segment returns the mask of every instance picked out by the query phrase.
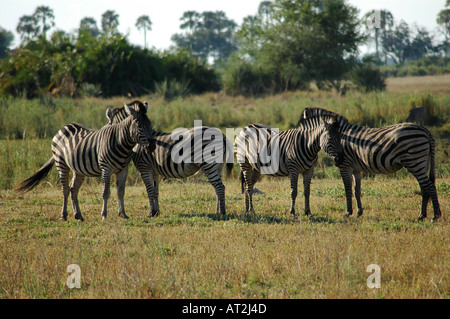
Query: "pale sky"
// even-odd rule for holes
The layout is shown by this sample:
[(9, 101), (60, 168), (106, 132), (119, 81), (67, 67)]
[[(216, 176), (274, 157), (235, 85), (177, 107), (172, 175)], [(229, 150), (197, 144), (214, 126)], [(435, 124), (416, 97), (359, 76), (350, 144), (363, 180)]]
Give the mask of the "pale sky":
[[(97, 25), (101, 28), (101, 15), (108, 10), (113, 10), (119, 14), (119, 32), (127, 34), (131, 43), (140, 45), (144, 43), (143, 34), (135, 26), (137, 18), (142, 15), (148, 15), (153, 23), (151, 32), (147, 32), (147, 42), (149, 47), (154, 47), (158, 49), (166, 49), (173, 44), (170, 39), (172, 35), (179, 32), (180, 18), (185, 11), (192, 10), (199, 12), (221, 10), (225, 12), (228, 18), (234, 20), (239, 26), (245, 16), (255, 14), (261, 0), (149, 0), (142, 1), (134, 0), (79, 0), (73, 1), (63, 0), (0, 0), (0, 26), (14, 33), (15, 37), (14, 46), (20, 42), (20, 38), (15, 30), (21, 15), (32, 15), (37, 6), (44, 5), (53, 9), (55, 17), (55, 26), (50, 32), (59, 29), (69, 32), (73, 32), (77, 29), (82, 18), (87, 17), (92, 17), (97, 21)], [(436, 19), (438, 12), (444, 8), (446, 0), (347, 0), (347, 2), (359, 9), (361, 15), (372, 9), (387, 9), (391, 11), (396, 21), (403, 19), (410, 25), (414, 23), (425, 27), (432, 32), (436, 30)]]

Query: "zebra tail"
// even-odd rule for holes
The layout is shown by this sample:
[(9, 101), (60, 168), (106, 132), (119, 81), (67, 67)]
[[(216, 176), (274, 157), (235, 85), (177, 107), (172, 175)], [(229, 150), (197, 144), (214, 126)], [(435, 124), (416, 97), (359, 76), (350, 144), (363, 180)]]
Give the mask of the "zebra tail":
[(31, 191), (34, 188), (46, 177), (52, 168), (56, 160), (52, 157), (49, 161), (40, 168), (39, 171), (18, 185), (15, 191), (19, 193)]
[(242, 169), (240, 172), (241, 191), (242, 195), (243, 194), (245, 193), (244, 184), (244, 175)]

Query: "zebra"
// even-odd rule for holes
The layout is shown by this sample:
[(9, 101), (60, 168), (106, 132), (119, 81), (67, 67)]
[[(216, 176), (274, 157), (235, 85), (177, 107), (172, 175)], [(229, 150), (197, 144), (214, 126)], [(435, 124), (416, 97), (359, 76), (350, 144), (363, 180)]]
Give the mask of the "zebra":
[(304, 210), (306, 217), (311, 214), (309, 199), (311, 181), (318, 158), (318, 154), (321, 149), (327, 152), (334, 160), (336, 165), (340, 164), (343, 153), (341, 145), (337, 119), (333, 116), (322, 116), (300, 121), (296, 128), (284, 131), (278, 133), (268, 126), (263, 124), (250, 124), (241, 131), (235, 141), (234, 150), (240, 167), (243, 184), (241, 186), (245, 185), (245, 199), (246, 211), (254, 213), (252, 198), (254, 185), (260, 178), (264, 164), (259, 160), (260, 150), (268, 147), (277, 138), (279, 145), (279, 159), (272, 146), (272, 156), (278, 163), (278, 168), (267, 174), (273, 176), (280, 177), (289, 176), (291, 187), (291, 213), (295, 219), (295, 203), (297, 195), (297, 187), (299, 172), (303, 175), (305, 206)]
[[(429, 130), (422, 126), (411, 123), (404, 123), (378, 128), (370, 128), (348, 123), (347, 119), (340, 115), (322, 108), (307, 108), (303, 111), (300, 121), (319, 115), (335, 115), (340, 123), (341, 143), (344, 150), (344, 159), (339, 168), (344, 183), (347, 205), (347, 217), (353, 214), (352, 202), (352, 174), (355, 180), (355, 193), (358, 209), (357, 216), (361, 216), (363, 212), (361, 201), (361, 173), (387, 174), (392, 173), (404, 167), (416, 178), (421, 188), (422, 200), (422, 208), (418, 220), (422, 221), (427, 215), (427, 204), (431, 197), (434, 210), (434, 217), (432, 221), (436, 221), (441, 215), (435, 183), (435, 153), (436, 143)], [(426, 175), (429, 168), (429, 176)]]
[[(116, 174), (117, 180), (117, 191), (119, 199), (119, 216), (127, 218), (124, 207), (124, 199), (125, 183), (128, 171), (128, 165), (132, 158), (132, 149), (137, 145), (150, 152), (155, 148), (151, 122), (146, 115), (148, 107), (148, 102), (133, 101), (132, 103), (123, 105), (128, 118), (122, 122), (111, 126), (106, 126), (96, 131), (82, 124), (74, 123), (65, 126), (54, 136), (51, 147), (53, 155), (43, 167), (29, 178), (20, 183), (16, 189), (17, 192), (28, 192), (38, 185), (48, 174), (55, 163), (62, 184), (63, 198), (63, 205), (61, 213), (61, 219), (67, 221), (67, 201), (70, 192), (75, 219), (84, 221), (78, 202), (78, 192), (86, 176), (87, 177), (101, 176), (103, 187), (103, 208), (101, 214), (103, 221), (107, 216), (107, 204), (110, 193), (110, 179), (112, 174)], [(73, 178), (69, 187), (69, 175), (71, 169), (73, 173)]]
[[(225, 187), (222, 181), (222, 169), (226, 161), (226, 176), (230, 175), (233, 168), (233, 163), (226, 159), (226, 152), (223, 151), (221, 160), (212, 162), (204, 159), (192, 158), (188, 161), (183, 160), (179, 162), (173, 160), (173, 153), (182, 146), (187, 146), (189, 154), (195, 156), (195, 147), (201, 147), (202, 154), (211, 142), (207, 140), (201, 140), (201, 145), (195, 145), (195, 135), (200, 136), (204, 136), (206, 132), (211, 133), (222, 138), (222, 142), (219, 148), (226, 151), (228, 141), (225, 135), (218, 129), (205, 126), (196, 126), (185, 131), (185, 136), (181, 139), (174, 133), (170, 133), (154, 131), (154, 135), (156, 142), (156, 150), (152, 153), (146, 152), (143, 147), (138, 146), (134, 149), (133, 156), (133, 162), (138, 170), (145, 185), (149, 201), (150, 209), (149, 217), (155, 217), (160, 214), (159, 199), (159, 185), (160, 177), (181, 179), (191, 176), (201, 171), (205, 174), (215, 190), (216, 196), (216, 213), (226, 215), (225, 198)], [(116, 108), (106, 113), (109, 125), (123, 121), (126, 115), (124, 108)]]

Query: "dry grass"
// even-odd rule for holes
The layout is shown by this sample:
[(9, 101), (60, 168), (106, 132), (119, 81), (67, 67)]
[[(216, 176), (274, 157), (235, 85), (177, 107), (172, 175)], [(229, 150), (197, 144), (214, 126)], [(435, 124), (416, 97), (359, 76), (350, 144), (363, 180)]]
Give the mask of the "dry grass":
[(448, 94), (450, 91), (450, 75), (437, 75), (433, 76), (407, 77), (388, 78), (386, 81), (387, 85), (387, 92), (404, 93), (420, 93), (443, 94)]
[[(363, 201), (365, 212), (362, 218), (343, 218), (345, 203), (342, 182), (337, 179), (313, 179), (311, 205), (314, 216), (293, 221), (289, 215), (289, 184), (287, 179), (264, 179), (257, 187), (269, 193), (255, 196), (256, 215), (243, 214), (243, 197), (238, 194), (240, 186), (236, 179), (226, 180), (228, 213), (225, 217), (215, 216), (215, 199), (213, 188), (204, 181), (171, 181), (162, 183), (160, 201), (162, 216), (148, 219), (148, 204), (143, 185), (128, 187), (126, 191), (126, 207), (130, 220), (122, 220), (115, 213), (117, 205), (113, 189), (108, 220), (101, 223), (101, 185), (84, 185), (80, 192), (81, 208), (86, 219), (85, 223), (58, 221), (62, 200), (59, 188), (44, 185), (19, 199), (10, 191), (0, 191), (0, 298), (449, 298), (450, 294), (450, 229), (448, 221), (416, 223), (415, 219), (419, 213), (420, 201), (417, 182), (412, 178), (397, 179), (381, 177), (363, 179)], [(447, 213), (450, 203), (450, 178), (436, 180), (442, 211)], [(369, 289), (366, 284), (367, 276), (366, 267), (374, 263), (381, 267), (381, 289)], [(81, 289), (67, 289), (68, 264), (78, 264), (81, 269)], [(297, 210), (302, 211), (303, 197), (299, 192)]]

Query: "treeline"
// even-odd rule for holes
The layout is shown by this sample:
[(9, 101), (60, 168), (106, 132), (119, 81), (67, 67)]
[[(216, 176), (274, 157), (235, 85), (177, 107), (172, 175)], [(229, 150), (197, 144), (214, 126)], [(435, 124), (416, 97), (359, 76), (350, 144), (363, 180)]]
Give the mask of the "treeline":
[[(240, 27), (222, 11), (210, 12), (186, 11), (180, 19), (180, 32), (172, 36), (173, 48), (163, 52), (147, 48), (147, 32), (153, 27), (149, 16), (143, 15), (137, 19), (135, 26), (144, 32), (144, 47), (130, 44), (126, 36), (118, 31), (119, 15), (110, 9), (102, 15), (101, 26), (91, 17), (83, 18), (77, 31), (72, 34), (57, 30), (50, 34), (50, 30), (55, 27), (53, 9), (40, 5), (32, 15), (21, 17), (16, 29), (21, 38), (20, 47), (8, 49), (13, 40), (12, 32), (0, 28), (0, 96), (22, 96), (33, 97), (47, 94), (71, 96), (94, 95), (106, 97), (121, 95), (138, 96), (149, 93), (155, 93), (169, 99), (176, 96), (222, 90), (228, 94), (253, 96), (308, 88), (311, 83), (324, 90), (333, 89), (343, 94), (352, 87), (363, 91), (384, 90), (386, 76), (403, 75), (402, 67), (413, 61), (429, 61), (426, 68), (417, 66), (417, 76), (433, 68), (435, 74), (447, 74), (450, 31), (450, 0), (436, 18), (445, 39), (438, 44), (426, 29), (417, 26), (411, 29), (403, 20), (396, 24), (392, 15), (388, 10), (370, 11), (361, 20), (358, 16), (358, 10), (343, 0), (276, 0), (261, 2), (254, 15), (247, 16)], [(375, 44), (375, 53), (360, 60), (358, 49), (364, 43)]]

